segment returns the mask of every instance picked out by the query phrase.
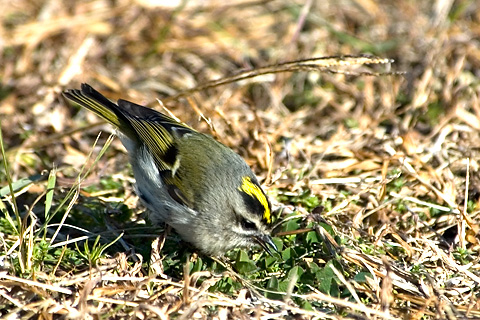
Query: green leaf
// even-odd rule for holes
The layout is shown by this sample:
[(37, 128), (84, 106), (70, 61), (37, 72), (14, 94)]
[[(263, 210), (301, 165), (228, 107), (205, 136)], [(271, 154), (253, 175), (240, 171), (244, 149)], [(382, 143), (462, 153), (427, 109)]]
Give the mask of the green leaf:
[(297, 266), (294, 266), (294, 267), (290, 269), (287, 275), (286, 279), (285, 279), (279, 283), (278, 287), (280, 292), (287, 292), (290, 285), (293, 283), (294, 287), (297, 284), (304, 271), (301, 267)]
[(193, 264), (190, 271), (191, 274), (195, 272), (201, 271), (203, 266), (203, 261), (199, 256), (197, 259)]
[(360, 272), (354, 276), (354, 281), (361, 283), (366, 283), (367, 281), (367, 276), (368, 278), (372, 278), (372, 277), (371, 273), (367, 272)]
[(330, 294), (332, 287), (333, 284), (337, 278), (333, 271), (330, 267), (330, 262), (322, 269), (320, 269), (316, 272), (316, 276), (318, 284), (318, 289), (322, 292), (328, 294)]
[(301, 299), (301, 300), (296, 303), (301, 307), (299, 308), (301, 308), (305, 310), (313, 311), (313, 307), (312, 306), (308, 300)]
[[(27, 178), (23, 178), (18, 180), (14, 182), (12, 182), (12, 188), (13, 192), (15, 192), (24, 188), (36, 181), (41, 180), (45, 176), (41, 174), (36, 174)], [(0, 189), (0, 198), (10, 194), (10, 190), (9, 186), (6, 186)]]
[(296, 266), (292, 268), (291, 268), (288, 273), (288, 279), (292, 279), (295, 275), (296, 276), (298, 280), (303, 274), (305, 271), (300, 266)]
[(257, 270), (258, 269), (254, 261), (250, 260), (250, 259), (247, 253), (243, 250), (239, 250), (235, 264), (235, 268), (239, 273), (244, 275), (249, 274)]
[(273, 276), (272, 276), (267, 283), (266, 288), (268, 290), (273, 292), (265, 292), (265, 296), (270, 299), (281, 300), (283, 296), (283, 295), (274, 292), (279, 292), (280, 291), (279, 288), (280, 285), (277, 277)]
[(267, 289), (269, 290), (273, 290), (278, 291), (279, 286), (279, 282), (277, 277), (276, 276), (272, 276), (267, 283)]
[(263, 268), (265, 269), (274, 266), (277, 261), (277, 258), (270, 256), (266, 256), (263, 260)]
[(288, 288), (288, 286), (290, 282), (291, 281), (285, 280), (281, 281), (280, 281), (278, 285), (278, 291), (281, 292), (286, 293)]
[(298, 256), (295, 251), (294, 248), (290, 247), (282, 251), (282, 259), (285, 261), (296, 258)]
[(277, 248), (278, 251), (281, 252), (283, 250), (284, 246), (282, 239), (281, 239), (277, 237), (273, 237), (272, 239)]
[(237, 290), (241, 288), (241, 284), (233, 280), (233, 279), (229, 277), (225, 277), (221, 279), (215, 284), (215, 285), (209, 288), (209, 292), (214, 292), (219, 291), (226, 294), (232, 294)]
[(307, 233), (306, 238), (306, 243), (310, 245), (314, 243), (318, 243), (322, 241), (321, 240), (318, 236), (316, 231), (311, 231)]
[(299, 228), (299, 226), (298, 219), (291, 219), (293, 220), (288, 220), (287, 222), (283, 224), (283, 231), (291, 231), (298, 230)]
[(48, 179), (47, 188), (46, 198), (45, 203), (45, 217), (49, 217), (50, 210), (52, 205), (53, 197), (53, 192), (55, 187), (56, 179), (56, 170), (52, 169), (50, 172)]

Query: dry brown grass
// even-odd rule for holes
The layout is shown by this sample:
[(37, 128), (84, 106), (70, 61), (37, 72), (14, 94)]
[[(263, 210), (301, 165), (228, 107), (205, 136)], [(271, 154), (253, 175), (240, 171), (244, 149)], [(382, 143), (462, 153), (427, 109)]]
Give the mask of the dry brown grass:
[[(167, 7), (168, 1), (8, 1), (3, 1), (0, 14), (0, 119), (13, 181), (57, 167), (58, 194), (73, 185), (81, 167), (94, 162), (89, 154), (99, 129), (97, 117), (67, 105), (60, 97), (60, 92), (86, 81), (112, 99), (123, 98), (158, 108), (157, 97), (176, 116), (199, 130), (209, 132), (241, 154), (263, 180), (277, 206), (290, 204), (282, 200), (309, 190), (324, 203), (332, 204), (325, 211), (296, 207), (308, 222), (321, 219), (333, 227), (339, 238), (334, 238), (315, 225), (314, 230), (333, 254), (338, 254), (349, 276), (357, 269), (371, 274), (365, 283), (338, 272), (339, 285), (351, 292), (350, 300), (332, 297), (314, 287), (300, 295), (293, 287), (282, 300), (268, 299), (245, 281), (243, 287), (232, 295), (208, 291), (222, 277), (208, 271), (187, 274), (180, 280), (164, 274), (160, 265), (145, 268), (141, 255), (129, 255), (127, 250), (86, 269), (57, 267), (51, 272), (20, 272), (7, 262), (21, 247), (26, 249), (28, 271), (30, 241), (39, 220), (30, 219), (21, 238), (0, 228), (3, 248), (0, 278), (0, 311), (3, 319), (112, 318), (167, 319), (171, 318), (260, 319), (376, 318), (381, 319), (480, 318), (480, 265), (479, 261), (480, 163), (480, 5), (475, 1), (298, 1), (272, 0), (190, 1), (183, 5)], [(369, 54), (395, 60), (391, 68), (406, 75), (376, 75), (390, 71), (384, 65), (333, 67), (305, 67), (240, 80), (229, 77), (283, 62), (318, 57)], [(125, 158), (116, 139), (81, 186), (98, 185), (100, 178), (125, 170)], [(121, 199), (131, 208), (137, 208), (128, 177), (121, 175), (118, 179), (128, 193), (120, 195), (110, 190), (100, 195), (77, 190), (77, 197)], [(39, 181), (16, 194), (19, 208), (34, 208), (37, 199), (47, 191), (46, 183)], [(323, 306), (310, 311), (293, 302), (295, 297)], [(302, 258), (304, 263), (326, 264), (313, 253)], [(227, 79), (226, 84), (204, 85), (216, 79)], [(225, 273), (237, 278), (235, 271), (227, 268)], [(153, 251), (152, 256), (162, 258), (162, 253)], [(2, 188), (7, 183), (2, 169)]]

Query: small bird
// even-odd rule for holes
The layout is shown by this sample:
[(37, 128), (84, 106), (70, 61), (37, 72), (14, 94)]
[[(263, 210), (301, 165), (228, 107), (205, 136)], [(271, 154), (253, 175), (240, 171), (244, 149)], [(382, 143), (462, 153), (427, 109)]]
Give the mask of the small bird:
[(270, 227), (272, 220), (270, 203), (252, 171), (243, 159), (232, 150), (214, 139), (210, 136), (196, 131), (185, 124), (152, 109), (124, 100), (119, 100), (115, 104), (87, 84), (81, 84), (81, 90), (74, 89), (63, 92), (64, 97), (72, 102), (92, 111), (118, 129), (118, 134), (129, 155), (136, 182), (136, 192), (150, 213), (150, 220), (156, 224), (167, 223), (186, 241), (205, 254), (214, 256), (221, 255), (234, 248), (247, 247), (257, 243), (270, 254), (277, 249), (271, 237)]

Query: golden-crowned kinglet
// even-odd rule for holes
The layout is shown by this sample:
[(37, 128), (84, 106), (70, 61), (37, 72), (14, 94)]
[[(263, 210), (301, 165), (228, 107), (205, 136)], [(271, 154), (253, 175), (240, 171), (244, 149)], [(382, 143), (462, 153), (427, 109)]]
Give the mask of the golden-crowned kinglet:
[(251, 169), (240, 156), (208, 135), (203, 134), (157, 111), (123, 100), (113, 103), (87, 84), (82, 84), (81, 90), (67, 90), (62, 94), (69, 100), (94, 112), (118, 129), (120, 138), (128, 153), (136, 181), (137, 193), (150, 212), (150, 219), (155, 223), (165, 223), (173, 227), (182, 238), (204, 253), (211, 255), (219, 255), (233, 248), (249, 246), (257, 242), (269, 253), (276, 248), (270, 236), (271, 211), (270, 204)]

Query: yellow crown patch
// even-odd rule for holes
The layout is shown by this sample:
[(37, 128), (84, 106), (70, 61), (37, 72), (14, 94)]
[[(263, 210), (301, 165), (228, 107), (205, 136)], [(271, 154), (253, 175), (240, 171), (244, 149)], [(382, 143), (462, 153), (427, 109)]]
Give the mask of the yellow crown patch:
[(271, 215), (269, 206), (268, 201), (265, 195), (261, 189), (257, 184), (253, 183), (250, 177), (246, 176), (245, 175), (242, 179), (242, 183), (241, 187), (239, 187), (240, 190), (254, 198), (258, 200), (262, 206), (264, 210), (263, 214), (263, 218), (268, 222), (266, 223), (271, 223)]

